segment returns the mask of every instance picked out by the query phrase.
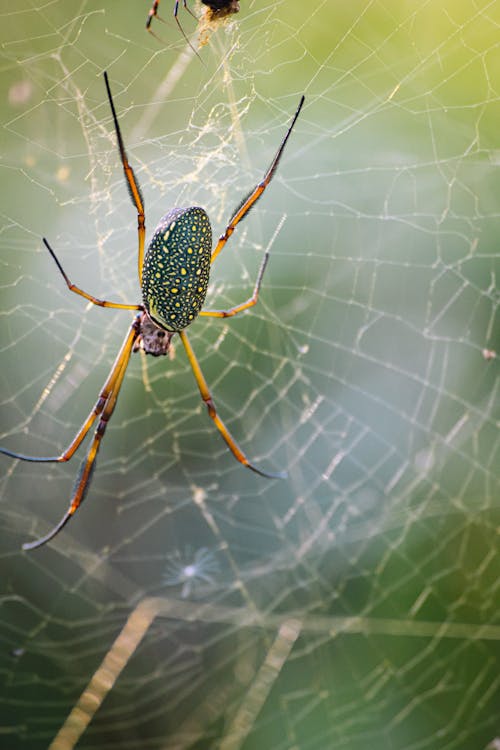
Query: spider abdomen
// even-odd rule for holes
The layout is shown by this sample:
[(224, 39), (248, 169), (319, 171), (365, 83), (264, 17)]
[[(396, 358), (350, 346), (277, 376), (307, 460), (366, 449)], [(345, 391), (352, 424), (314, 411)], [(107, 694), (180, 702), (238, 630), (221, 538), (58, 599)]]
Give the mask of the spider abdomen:
[(155, 232), (145, 255), (142, 278), (142, 292), (144, 305), (152, 320), (166, 330), (176, 332), (183, 330), (195, 319), (203, 306), (208, 286), (212, 245), (212, 233), (209, 218), (201, 207), (173, 208), (161, 220)]

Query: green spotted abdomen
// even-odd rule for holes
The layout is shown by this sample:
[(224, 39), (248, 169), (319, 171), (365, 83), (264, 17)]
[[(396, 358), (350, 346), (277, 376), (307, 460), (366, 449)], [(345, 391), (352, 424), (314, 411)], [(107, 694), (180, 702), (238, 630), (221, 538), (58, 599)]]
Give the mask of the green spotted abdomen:
[(147, 311), (154, 322), (169, 331), (181, 331), (193, 321), (203, 306), (208, 286), (212, 245), (212, 234), (209, 219), (205, 211), (197, 206), (188, 208), (174, 208), (161, 219), (146, 252), (143, 266), (142, 287), (143, 301)]

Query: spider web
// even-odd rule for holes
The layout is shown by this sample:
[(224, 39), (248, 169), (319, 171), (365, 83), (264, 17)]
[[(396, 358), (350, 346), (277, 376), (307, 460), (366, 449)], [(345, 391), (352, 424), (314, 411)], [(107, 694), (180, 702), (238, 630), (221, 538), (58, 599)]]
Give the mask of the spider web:
[[(485, 0), (412, 3), (242, 0), (240, 13), (212, 35), (196, 60), (170, 17), (172, 2), (162, 1), (157, 41), (143, 30), (150, 3), (36, 2), (1, 5), (3, 108), (1, 260), (1, 445), (21, 452), (52, 456), (68, 444), (95, 400), (131, 319), (131, 313), (97, 309), (67, 291), (40, 239), (46, 235), (73, 281), (97, 296), (128, 302), (140, 301), (136, 267), (136, 218), (125, 188), (101, 73), (108, 70), (127, 150), (144, 192), (148, 238), (162, 215), (173, 205), (204, 205), (218, 235), (236, 204), (263, 175), (304, 91), (306, 103), (275, 180), (215, 263), (207, 305), (226, 308), (249, 297), (265, 248), (272, 252), (259, 303), (247, 313), (226, 321), (199, 319), (189, 333), (222, 416), (248, 456), (266, 470), (288, 470), (288, 480), (268, 481), (235, 463), (205, 412), (181, 346), (171, 360), (133, 356), (86, 501), (66, 530), (42, 550), (24, 554), (21, 544), (46, 533), (65, 511), (79, 463), (37, 465), (1, 458), (2, 584), (0, 635), (2, 748), (19, 748), (91, 748), (212, 748), (464, 750), (499, 747), (499, 579), (498, 298), (495, 263), (500, 232), (499, 128), (500, 114), (500, 3)], [(179, 14), (186, 32), (196, 38), (195, 21), (181, 7)]]

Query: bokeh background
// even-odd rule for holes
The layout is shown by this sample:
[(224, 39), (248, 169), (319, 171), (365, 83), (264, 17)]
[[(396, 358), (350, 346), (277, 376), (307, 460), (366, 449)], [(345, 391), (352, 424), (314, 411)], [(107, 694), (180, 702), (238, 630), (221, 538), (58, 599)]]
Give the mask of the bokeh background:
[[(0, 457), (1, 570), (0, 661), (0, 737), (4, 748), (72, 748), (76, 735), (54, 739), (125, 626), (125, 644), (86, 706), (80, 748), (168, 748), (473, 750), (499, 746), (499, 576), (498, 241), (500, 234), (500, 2), (463, 0), (423, 2), (241, 0), (241, 12), (212, 34), (196, 58), (172, 21), (173, 2), (162, 0), (155, 39), (144, 30), (150, 0), (132, 2), (0, 3), (2, 134), (0, 439), (3, 446), (30, 454), (55, 455), (67, 445), (96, 399), (130, 321), (130, 313), (98, 309), (69, 293), (40, 240), (47, 236), (73, 281), (97, 296), (138, 302), (136, 217), (124, 183), (101, 73), (108, 71), (130, 160), (143, 188), (149, 234), (172, 205), (203, 205), (218, 236), (241, 197), (262, 177), (303, 93), (307, 101), (274, 182), (215, 263), (207, 305), (226, 308), (249, 297), (265, 248), (272, 253), (258, 306), (231, 321), (199, 319), (190, 334), (220, 412), (247, 455), (266, 470), (287, 470), (287, 480), (266, 481), (236, 464), (206, 414), (181, 346), (169, 360), (133, 356), (116, 412), (110, 422), (88, 498), (69, 526), (49, 546), (28, 554), (20, 545), (47, 532), (65, 511), (79, 463), (35, 465)], [(197, 22), (181, 6), (178, 18), (196, 47)]]

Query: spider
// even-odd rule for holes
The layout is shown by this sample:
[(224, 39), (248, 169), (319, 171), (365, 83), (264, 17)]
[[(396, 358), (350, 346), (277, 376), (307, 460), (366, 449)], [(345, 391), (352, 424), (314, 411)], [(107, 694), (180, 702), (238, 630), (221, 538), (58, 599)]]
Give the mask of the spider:
[(277, 152), (263, 178), (243, 200), (233, 214), (213, 250), (211, 224), (203, 208), (195, 206), (172, 209), (160, 220), (145, 254), (145, 211), (141, 190), (127, 157), (106, 71), (104, 77), (121, 161), (132, 202), (137, 212), (138, 226), (138, 272), (143, 300), (142, 304), (124, 304), (99, 299), (83, 290), (70, 281), (54, 251), (44, 237), (43, 242), (53, 259), (69, 290), (100, 307), (137, 311), (93, 408), (69, 445), (59, 456), (47, 457), (28, 456), (0, 447), (0, 453), (18, 459), (34, 462), (65, 462), (70, 460), (80, 446), (95, 421), (99, 418), (90, 446), (78, 473), (68, 509), (58, 524), (42, 538), (23, 545), (23, 549), (30, 550), (40, 547), (55, 537), (69, 521), (84, 499), (90, 484), (97, 455), (108, 423), (114, 410), (132, 352), (142, 351), (155, 357), (168, 354), (172, 338), (178, 333), (183, 345), (201, 396), (210, 416), (233, 455), (242, 464), (258, 474), (270, 478), (284, 478), (284, 473), (268, 473), (253, 465), (241, 450), (218, 414), (208, 386), (185, 331), (198, 315), (219, 318), (234, 316), (256, 304), (270, 252), (265, 254), (258, 273), (252, 296), (245, 301), (227, 310), (202, 310), (208, 286), (210, 268), (239, 223), (261, 196), (274, 175), (287, 142), (304, 103), (303, 96)]
[[(222, 19), (229, 15), (239, 12), (240, 8), (238, 0), (200, 0), (207, 8), (207, 20)], [(160, 0), (154, 0), (147, 19), (146, 28), (151, 34), (156, 35), (151, 28), (153, 17), (162, 20), (158, 13), (158, 8)], [(174, 7), (174, 18), (183, 37), (198, 56), (198, 53), (194, 49), (188, 39), (178, 18), (179, 0), (176, 0)], [(183, 7), (196, 19), (195, 15), (188, 6), (186, 0), (183, 0)]]

